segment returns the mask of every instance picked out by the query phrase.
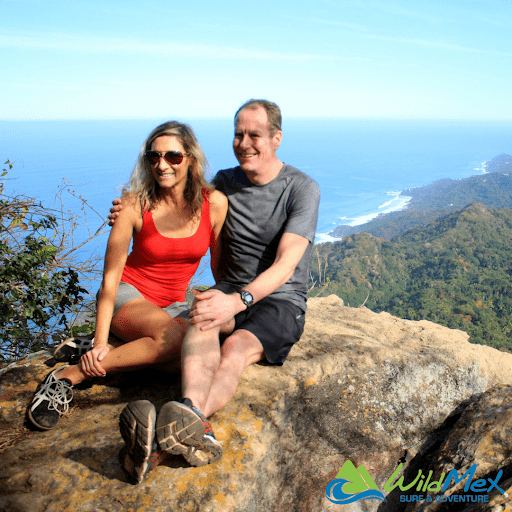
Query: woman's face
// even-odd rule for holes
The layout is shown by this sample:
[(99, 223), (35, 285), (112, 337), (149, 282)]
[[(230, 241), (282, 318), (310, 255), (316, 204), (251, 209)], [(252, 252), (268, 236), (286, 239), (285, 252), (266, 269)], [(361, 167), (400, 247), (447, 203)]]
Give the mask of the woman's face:
[[(159, 153), (160, 157), (158, 161), (151, 165), (153, 176), (155, 180), (162, 189), (166, 189), (174, 187), (180, 183), (185, 184), (187, 176), (188, 168), (190, 164), (190, 156), (185, 154), (185, 151), (177, 136), (164, 135), (155, 139), (151, 146), (151, 150)], [(167, 152), (178, 153), (184, 155), (181, 163), (177, 164), (170, 163), (163, 157)]]

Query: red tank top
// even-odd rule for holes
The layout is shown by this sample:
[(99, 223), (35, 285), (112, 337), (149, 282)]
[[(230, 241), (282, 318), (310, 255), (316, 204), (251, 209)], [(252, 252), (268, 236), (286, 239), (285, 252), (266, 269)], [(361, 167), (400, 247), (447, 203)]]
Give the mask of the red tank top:
[(203, 202), (199, 227), (194, 235), (184, 238), (169, 238), (162, 235), (158, 232), (153, 220), (152, 212), (146, 212), (143, 216), (143, 226), (140, 232), (133, 237), (133, 244), (132, 251), (127, 259), (121, 280), (136, 287), (139, 292), (148, 300), (161, 307), (165, 307), (175, 302), (184, 302), (186, 298), (186, 290), (189, 282), (195, 273), (202, 257), (208, 250), (212, 233), (208, 198), (203, 192)]

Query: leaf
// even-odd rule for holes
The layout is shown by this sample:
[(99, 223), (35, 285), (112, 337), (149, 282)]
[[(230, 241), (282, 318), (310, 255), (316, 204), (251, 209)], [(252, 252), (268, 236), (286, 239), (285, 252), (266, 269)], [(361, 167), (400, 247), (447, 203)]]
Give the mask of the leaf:
[(12, 229), (19, 228), (25, 231), (28, 229), (28, 225), (22, 222), (20, 218), (17, 218), (12, 220), (9, 226), (9, 229)]

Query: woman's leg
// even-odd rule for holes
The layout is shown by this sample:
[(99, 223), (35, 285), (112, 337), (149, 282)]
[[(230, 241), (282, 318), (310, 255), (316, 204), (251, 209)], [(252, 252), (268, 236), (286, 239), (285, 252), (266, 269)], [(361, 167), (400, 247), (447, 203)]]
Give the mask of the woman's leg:
[[(166, 311), (144, 299), (137, 298), (130, 301), (118, 311), (112, 320), (111, 329), (114, 334), (126, 342), (110, 350), (101, 363), (107, 373), (173, 362), (179, 363), (182, 343), (186, 330), (186, 320), (172, 318)], [(29, 419), (39, 428), (47, 430), (55, 427), (61, 415), (67, 413), (73, 394), (73, 386), (83, 381), (87, 378), (81, 369), (81, 364), (57, 369), (48, 374), (36, 393), (28, 411)]]
[[(132, 300), (118, 311), (113, 317), (110, 330), (116, 336), (127, 343), (110, 350), (101, 363), (107, 373), (111, 372), (122, 371), (148, 366), (165, 364), (168, 368), (171, 363), (176, 362), (176, 368), (179, 368), (181, 346), (185, 335), (187, 322), (180, 318), (176, 319), (172, 318), (161, 308), (143, 298)], [(80, 364), (64, 368), (55, 375), (58, 379), (68, 378), (74, 386), (85, 380), (86, 376), (82, 373)]]

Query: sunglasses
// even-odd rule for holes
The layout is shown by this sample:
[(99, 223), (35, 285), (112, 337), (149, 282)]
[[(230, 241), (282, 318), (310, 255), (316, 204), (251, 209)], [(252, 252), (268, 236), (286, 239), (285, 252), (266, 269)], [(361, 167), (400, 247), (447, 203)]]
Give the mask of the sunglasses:
[(152, 150), (145, 152), (145, 156), (148, 160), (151, 165), (159, 164), (161, 158), (163, 158), (168, 164), (172, 165), (176, 165), (180, 164), (183, 160), (184, 156), (188, 155), (188, 153), (182, 153), (178, 151), (168, 151), (163, 154), (157, 151)]

